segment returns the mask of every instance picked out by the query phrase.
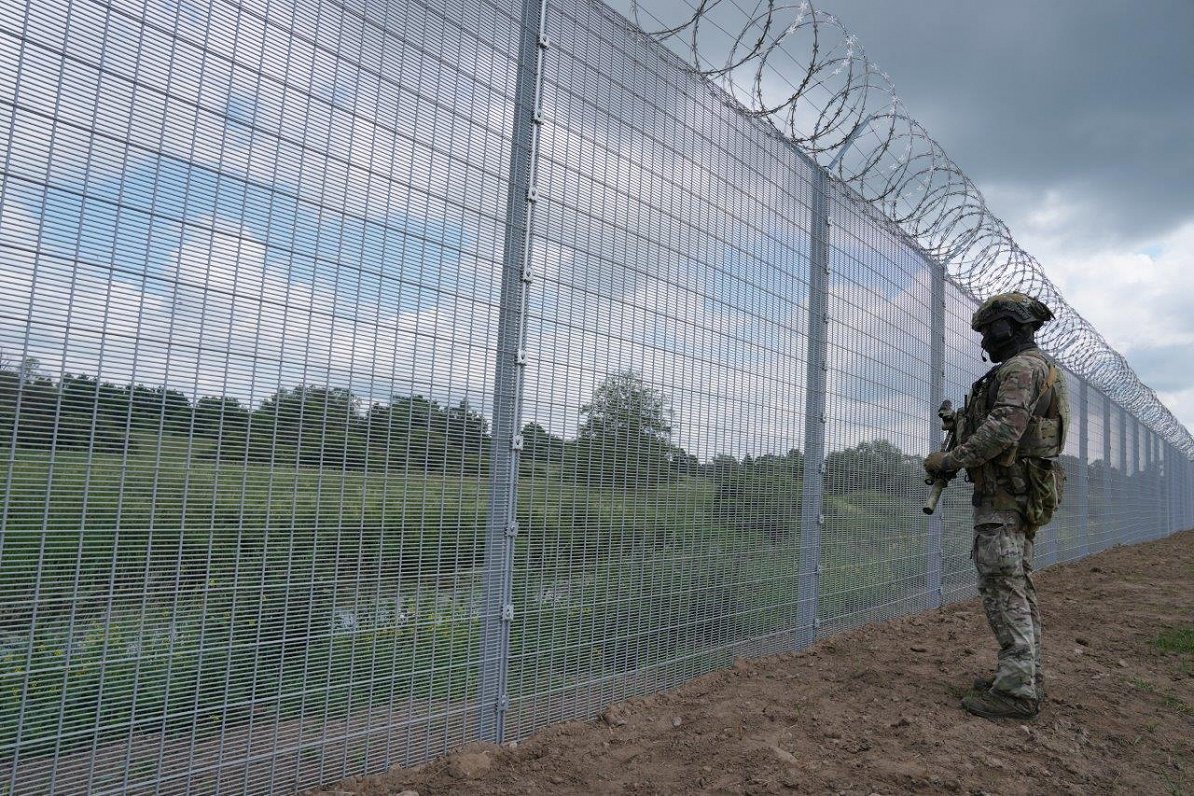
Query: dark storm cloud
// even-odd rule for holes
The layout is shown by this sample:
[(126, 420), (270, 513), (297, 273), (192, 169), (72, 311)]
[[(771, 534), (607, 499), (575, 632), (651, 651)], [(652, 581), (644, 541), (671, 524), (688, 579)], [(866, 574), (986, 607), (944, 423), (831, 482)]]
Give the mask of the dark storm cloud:
[(1147, 0), (1135, 3), (1076, 0), (986, 2), (825, 0), (816, 7), (835, 14), (857, 36), (871, 60), (887, 71), (910, 112), (994, 201), (992, 209), (1014, 228), (1023, 206), (1014, 199), (1053, 190), (1079, 200), (1085, 214), (1072, 233), (1098, 239), (1141, 240), (1160, 235), (1194, 215), (1194, 46), (1194, 4), (1186, 0)]

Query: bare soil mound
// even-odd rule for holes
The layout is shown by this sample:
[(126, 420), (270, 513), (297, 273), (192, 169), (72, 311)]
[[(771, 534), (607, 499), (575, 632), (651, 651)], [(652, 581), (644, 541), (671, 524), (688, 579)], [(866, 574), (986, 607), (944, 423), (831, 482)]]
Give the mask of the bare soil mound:
[(977, 600), (840, 634), (801, 652), (745, 662), (691, 681), (675, 691), (614, 705), (602, 716), (555, 726), (507, 749), (475, 745), (423, 766), (340, 783), (321, 794), (486, 794), (759, 794), (784, 793), (899, 794), (951, 793), (978, 794), (1194, 794), (1194, 530), (1148, 544), (1116, 549), (1039, 573), (1038, 584), (1044, 618), (1049, 701), (1035, 723), (993, 722), (967, 715), (958, 704), (973, 678), (993, 668), (994, 646)]

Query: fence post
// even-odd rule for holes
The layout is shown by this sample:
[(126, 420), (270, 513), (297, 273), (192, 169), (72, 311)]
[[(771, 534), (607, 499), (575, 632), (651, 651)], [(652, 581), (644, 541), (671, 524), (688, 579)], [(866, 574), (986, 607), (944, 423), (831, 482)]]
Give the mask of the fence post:
[(798, 578), (798, 597), (796, 639), (797, 649), (807, 646), (815, 640), (819, 625), (818, 608), (819, 575), (821, 571), (821, 533), (823, 525), (823, 496), (825, 473), (826, 385), (828, 365), (827, 348), (830, 219), (829, 215), (828, 176), (820, 167), (812, 168), (812, 195), (810, 219), (810, 269), (808, 302), (805, 429), (805, 447), (801, 504), (801, 545)]
[[(1077, 475), (1077, 497), (1081, 512), (1079, 520), (1079, 542), (1076, 546), (1077, 550), (1087, 549), (1089, 542), (1089, 515), (1090, 511), (1089, 484), (1089, 453), (1088, 386), (1085, 379), (1079, 379), (1079, 395), (1078, 418), (1079, 450), (1078, 454), (1079, 464)], [(1057, 562), (1056, 555), (1053, 562)]]
[(1119, 526), (1115, 534), (1115, 543), (1123, 544), (1131, 530), (1128, 526), (1132, 516), (1131, 509), (1126, 506), (1131, 490), (1128, 486), (1127, 475), (1127, 413), (1117, 402), (1115, 408), (1115, 415), (1118, 420), (1120, 449), (1119, 462), (1120, 479), (1119, 484), (1119, 494), (1115, 496), (1114, 506), (1118, 507), (1122, 506)]
[(517, 496), (524, 370), (526, 363), (526, 307), (531, 276), (530, 249), (540, 122), (540, 82), (543, 55), (547, 45), (545, 34), (546, 0), (523, 0), (522, 4), (512, 134), (504, 252), (495, 357), (490, 488), (481, 605), (482, 627), (478, 678), (479, 722), (479, 739), (501, 744), (505, 734), (510, 636), (513, 613), (512, 590), (514, 547), (517, 534)]
[(1148, 493), (1151, 499), (1148, 513), (1149, 523), (1149, 538), (1154, 539), (1158, 537), (1161, 523), (1160, 516), (1163, 508), (1164, 494), (1159, 481), (1159, 471), (1156, 465), (1157, 458), (1155, 443), (1155, 437), (1150, 428), (1145, 426), (1143, 430), (1145, 437), (1146, 455), (1145, 472), (1148, 483)]
[(1165, 441), (1165, 459), (1164, 470), (1169, 497), (1168, 504), (1168, 514), (1166, 524), (1166, 535), (1171, 534), (1178, 529), (1181, 514), (1179, 501), (1181, 493), (1179, 489), (1179, 483), (1176, 478), (1178, 461), (1177, 452), (1171, 443)]
[[(1102, 522), (1100, 526), (1104, 542), (1111, 531), (1111, 507), (1113, 503), (1112, 487), (1113, 477), (1111, 454), (1111, 410), (1112, 404), (1108, 395), (1103, 393), (1103, 459), (1106, 465), (1103, 474), (1103, 494), (1100, 508), (1103, 513)], [(1087, 556), (1091, 551), (1087, 549)]]
[[(945, 377), (945, 266), (929, 258), (928, 263), (931, 275), (930, 318), (931, 353), (930, 364), (930, 408), (929, 433), (930, 451), (940, 447), (942, 434), (939, 420), (934, 411), (944, 401)], [(927, 549), (926, 574), (927, 604), (929, 608), (939, 607), (943, 601), (944, 507), (927, 517)]]
[(1145, 535), (1144, 520), (1147, 513), (1140, 504), (1149, 500), (1149, 487), (1144, 479), (1144, 463), (1141, 459), (1140, 452), (1140, 422), (1134, 414), (1128, 413), (1124, 421), (1131, 423), (1132, 433), (1132, 492), (1135, 496), (1135, 504), (1138, 508), (1135, 512), (1135, 526), (1132, 530), (1132, 544), (1137, 543)]

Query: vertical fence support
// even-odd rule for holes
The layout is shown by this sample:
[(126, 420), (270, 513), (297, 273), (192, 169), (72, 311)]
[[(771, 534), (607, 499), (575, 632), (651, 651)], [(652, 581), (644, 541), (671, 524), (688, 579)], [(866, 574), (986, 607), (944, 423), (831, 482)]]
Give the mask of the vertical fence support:
[(482, 599), (482, 624), (478, 684), (480, 739), (497, 743), (504, 741), (511, 625), (514, 611), (512, 592), (514, 549), (517, 533), (517, 496), (524, 370), (526, 363), (526, 309), (531, 273), (530, 252), (539, 138), (542, 60), (547, 44), (545, 25), (545, 0), (523, 0), (514, 105), (506, 231), (495, 358), (491, 468)]
[(1155, 533), (1158, 538), (1168, 533), (1169, 504), (1170, 492), (1166, 478), (1166, 454), (1164, 442), (1156, 432), (1150, 432), (1150, 437), (1153, 442), (1153, 476), (1157, 498), (1157, 508), (1155, 516)]
[(796, 640), (798, 649), (807, 646), (816, 639), (819, 606), (818, 595), (821, 566), (821, 533), (823, 525), (823, 494), (825, 477), (826, 399), (828, 360), (828, 292), (830, 265), (829, 254), (830, 220), (829, 216), (828, 177), (822, 169), (814, 167), (812, 171), (812, 193), (810, 227), (810, 254), (805, 425), (805, 447), (801, 507), (801, 547), (798, 578), (798, 598)]
[[(1111, 442), (1111, 411), (1112, 404), (1108, 395), (1103, 394), (1103, 458), (1105, 465), (1103, 473), (1103, 492), (1100, 507), (1102, 514), (1100, 525), (1101, 533), (1105, 540), (1111, 530), (1112, 517), (1110, 508), (1113, 503), (1112, 487), (1113, 481), (1113, 476), (1111, 456), (1112, 447)], [(1087, 550), (1085, 554), (1089, 555), (1093, 551)]]
[(1163, 536), (1168, 534), (1170, 510), (1170, 491), (1167, 479), (1167, 453), (1166, 446), (1160, 435), (1154, 432), (1153, 436), (1154, 444), (1154, 467), (1159, 503), (1157, 515), (1157, 536)]
[[(929, 379), (930, 391), (929, 436), (930, 450), (939, 449), (943, 431), (935, 412), (944, 399), (945, 381), (945, 277), (944, 266), (934, 261), (928, 260), (931, 276), (930, 315), (931, 354)], [(926, 572), (927, 606), (931, 608), (940, 607), (943, 599), (944, 533), (944, 508), (940, 508), (927, 518), (927, 549)]]
[(1177, 531), (1185, 531), (1190, 525), (1190, 501), (1194, 500), (1194, 486), (1190, 481), (1189, 467), (1190, 461), (1186, 454), (1182, 451), (1174, 449), (1170, 451), (1174, 458), (1174, 489), (1177, 494), (1176, 504), (1177, 512), (1177, 517), (1172, 530)]
[(1175, 479), (1178, 461), (1175, 448), (1170, 443), (1164, 442), (1164, 458), (1163, 469), (1168, 496), (1167, 508), (1166, 535), (1170, 534), (1177, 530), (1177, 523), (1180, 517), (1180, 507), (1178, 500), (1181, 493), (1179, 482)]
[(1141, 422), (1145, 445), (1144, 473), (1147, 483), (1147, 494), (1149, 501), (1147, 516), (1148, 520), (1148, 539), (1157, 538), (1160, 524), (1159, 517), (1163, 500), (1155, 465), (1156, 458), (1154, 437), (1150, 429)]
[(1139, 442), (1133, 418), (1126, 409), (1121, 407), (1121, 419), (1123, 426), (1123, 434), (1125, 454), (1125, 495), (1130, 505), (1127, 514), (1127, 522), (1124, 535), (1118, 541), (1125, 544), (1130, 540), (1134, 542), (1139, 533), (1140, 520), (1141, 486), (1138, 475), (1139, 467)]
[(1115, 499), (1111, 505), (1122, 506), (1128, 513), (1120, 513), (1119, 523), (1115, 538), (1116, 543), (1124, 543), (1127, 535), (1130, 531), (1128, 525), (1131, 516), (1130, 501), (1130, 486), (1128, 480), (1128, 447), (1129, 443), (1127, 430), (1126, 411), (1116, 403), (1114, 406), (1117, 418), (1119, 445), (1118, 468), (1120, 475), (1119, 482), (1120, 494), (1115, 495)]
[(1184, 451), (1173, 449), (1172, 454), (1175, 460), (1174, 477), (1175, 481), (1174, 486), (1178, 496), (1176, 503), (1177, 516), (1172, 530), (1177, 531), (1185, 530), (1191, 527), (1191, 521), (1194, 517), (1194, 485), (1191, 481), (1191, 462), (1187, 455)]
[[(1088, 387), (1086, 379), (1079, 379), (1078, 425), (1077, 429), (1079, 444), (1077, 482), (1077, 500), (1081, 510), (1079, 519), (1078, 540), (1074, 551), (1066, 551), (1072, 554), (1089, 549), (1089, 465), (1089, 448)], [(1052, 562), (1057, 563), (1057, 555)]]

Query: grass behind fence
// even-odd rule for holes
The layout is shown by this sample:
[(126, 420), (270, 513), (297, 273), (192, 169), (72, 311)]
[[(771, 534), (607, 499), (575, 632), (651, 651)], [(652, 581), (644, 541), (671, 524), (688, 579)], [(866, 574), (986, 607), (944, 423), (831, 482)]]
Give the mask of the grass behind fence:
[[(0, 461), (11, 461), (0, 574), (0, 749), (38, 755), (151, 732), (214, 734), (243, 722), (280, 721), (317, 710), (334, 716), (369, 706), (404, 705), (411, 713), (428, 712), (433, 701), (474, 696), (480, 635), (480, 567), (484, 553), (489, 482), (484, 477), (407, 472), (371, 473), (217, 463), (183, 440), (167, 439), (123, 455), (0, 451)], [(512, 674), (514, 691), (636, 668), (790, 628), (796, 614), (800, 489), (794, 473), (680, 476), (647, 488), (618, 489), (583, 483), (548, 467), (521, 478), (515, 582), (514, 654), (543, 659)], [(827, 537), (838, 531), (867, 545), (829, 546), (822, 588), (830, 593), (893, 580), (882, 561), (914, 559), (900, 551), (909, 529), (885, 537), (880, 532), (893, 521), (891, 499), (862, 492), (829, 500)]]

